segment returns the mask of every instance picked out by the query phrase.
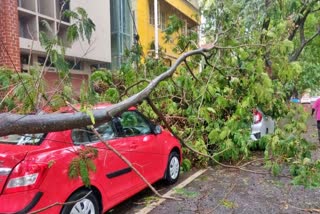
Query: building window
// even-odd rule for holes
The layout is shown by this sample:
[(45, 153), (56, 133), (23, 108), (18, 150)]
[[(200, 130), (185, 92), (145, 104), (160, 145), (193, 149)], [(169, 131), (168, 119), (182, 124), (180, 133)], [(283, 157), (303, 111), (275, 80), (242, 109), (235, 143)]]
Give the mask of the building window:
[(154, 17), (154, 5), (152, 1), (153, 0), (149, 1), (149, 23), (152, 25), (154, 25), (155, 22)]
[[(162, 8), (160, 8), (160, 4), (158, 2), (158, 27), (159, 29), (164, 30), (166, 27), (166, 15)], [(153, 0), (150, 0), (149, 3), (149, 22), (151, 25), (155, 25), (154, 7), (154, 3)]]
[(43, 15), (48, 16), (54, 18), (54, 10), (51, 8), (54, 8), (54, 1), (50, 0), (39, 0), (37, 1), (38, 13), (39, 13)]
[(109, 63), (101, 63), (99, 64), (91, 64), (90, 67), (92, 72), (96, 70), (103, 69), (109, 69), (110, 67), (111, 66), (107, 64)]
[[(46, 57), (38, 57), (38, 62), (40, 66), (43, 66), (45, 61)], [(48, 59), (45, 66), (48, 67), (56, 67), (51, 63), (50, 59)]]
[(130, 3), (130, 1), (124, 0), (110, 0), (111, 26), (111, 45), (112, 65), (112, 69), (119, 69), (124, 59), (124, 55), (126, 50), (131, 48), (133, 39), (132, 29), (133, 25), (133, 21), (130, 13), (132, 13)]
[(70, 1), (62, 0), (56, 0), (56, 11), (57, 19), (60, 19), (60, 17), (62, 21), (70, 23), (68, 22), (70, 22), (70, 18), (69, 17), (65, 17), (63, 14), (66, 10), (70, 10)]
[(69, 69), (76, 70), (82, 70), (82, 63), (79, 61), (73, 60), (75, 61), (71, 60), (66, 60), (67, 64), (68, 62), (69, 68)]
[[(27, 65), (29, 61), (29, 54), (23, 54), (23, 52), (20, 56), (21, 65)], [(32, 62), (31, 60), (30, 63)]]
[(18, 7), (22, 7), (21, 8), (35, 12), (35, 1), (33, 0), (17, 0), (17, 3)]
[(36, 19), (36, 16), (32, 14), (24, 13), (19, 12), (19, 36), (23, 38), (37, 40)]
[(160, 19), (159, 26), (160, 24), (159, 28), (162, 30), (165, 30), (166, 26), (166, 16), (164, 12), (160, 11)]
[(181, 33), (186, 36), (188, 35), (188, 25), (187, 21), (182, 18), (181, 19), (183, 23), (183, 25), (181, 29)]

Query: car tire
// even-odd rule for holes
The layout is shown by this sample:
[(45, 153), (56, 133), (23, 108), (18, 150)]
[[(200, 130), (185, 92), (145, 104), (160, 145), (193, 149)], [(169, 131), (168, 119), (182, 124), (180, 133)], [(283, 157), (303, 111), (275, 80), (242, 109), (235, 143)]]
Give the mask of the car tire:
[(172, 151), (169, 156), (167, 167), (164, 179), (165, 182), (170, 185), (174, 183), (178, 180), (180, 172), (180, 158), (179, 154), (175, 151)]
[[(71, 195), (67, 201), (68, 202), (73, 202), (78, 200), (81, 199), (83, 200), (81, 200), (77, 202), (72, 204), (64, 205), (62, 209), (61, 214), (99, 214), (99, 206), (98, 201), (93, 192), (91, 192), (88, 196), (87, 194), (91, 191), (85, 190), (80, 190)], [(85, 195), (87, 197), (83, 199), (82, 199)]]

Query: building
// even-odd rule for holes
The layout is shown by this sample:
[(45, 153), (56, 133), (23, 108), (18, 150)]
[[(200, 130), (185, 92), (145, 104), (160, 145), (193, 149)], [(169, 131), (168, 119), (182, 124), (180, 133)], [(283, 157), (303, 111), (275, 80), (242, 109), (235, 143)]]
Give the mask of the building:
[[(111, 59), (110, 11), (110, 1), (92, 0), (71, 0), (70, 2), (62, 0), (0, 0), (0, 66), (4, 66), (10, 68), (23, 71), (27, 70), (27, 65), (29, 61), (29, 56), (31, 52), (30, 65), (43, 65), (45, 58), (45, 50), (41, 47), (39, 39), (40, 30), (50, 36), (56, 35), (63, 40), (66, 47), (67, 47), (65, 55), (71, 69), (70, 71), (73, 87), (75, 91), (79, 91), (79, 88), (83, 80), (87, 80), (91, 72), (93, 67), (110, 67)], [(84, 8), (96, 26), (96, 30), (93, 34), (89, 45), (87, 41), (78, 41), (72, 44), (68, 43), (66, 37), (67, 27), (71, 24), (69, 19), (63, 18), (60, 22), (61, 12), (68, 8), (72, 10), (78, 7)], [(45, 77), (51, 88), (57, 79), (57, 72), (50, 62), (48, 62)], [(51, 30), (44, 26), (44, 21), (49, 24)]]
[[(155, 25), (154, 0), (111, 0), (110, 3), (111, 12), (112, 56), (112, 68), (119, 68), (120, 64), (125, 61), (124, 54), (126, 49), (130, 49), (138, 35), (139, 41), (143, 48), (145, 55), (150, 54), (155, 54)], [(199, 5), (198, 0), (157, 0), (158, 29), (158, 44), (165, 53), (165, 57), (173, 62), (177, 58), (177, 54), (172, 51), (174, 44), (174, 40), (170, 43), (165, 43), (163, 38), (164, 36), (164, 32), (169, 20), (169, 16), (175, 15), (185, 22), (183, 33), (188, 33), (189, 30), (198, 30), (199, 22)]]
[[(64, 0), (0, 0), (0, 66), (6, 66), (13, 69), (25, 71), (29, 60), (30, 49), (32, 49), (31, 61), (31, 65), (43, 65), (45, 58), (45, 51), (41, 46), (39, 40), (39, 31), (45, 32), (49, 35), (57, 35), (64, 40), (67, 47), (66, 58), (72, 68), (71, 75), (74, 88), (77, 92), (82, 81), (87, 79), (90, 74), (93, 67), (119, 68), (121, 64), (125, 61), (124, 55), (126, 50), (131, 48), (138, 37), (145, 55), (155, 55), (157, 43), (165, 55), (166, 59), (174, 61), (178, 55), (172, 51), (175, 42), (165, 43), (163, 39), (164, 35), (164, 31), (169, 21), (169, 16), (175, 15), (185, 22), (184, 28), (182, 33), (188, 33), (189, 30), (197, 30), (199, 23), (197, 19), (197, 14), (199, 17), (199, 7), (198, 0), (112, 0), (108, 1), (94, 0), (73, 0), (63, 5)], [(73, 9), (79, 7), (83, 7), (96, 25), (96, 30), (93, 35), (91, 44), (82, 41), (69, 44), (66, 40), (66, 29), (71, 24), (69, 20), (64, 18), (60, 23), (60, 9), (62, 5), (65, 7), (61, 9)], [(57, 79), (57, 73), (54, 67), (48, 62), (48, 67), (45, 77), (51, 85), (55, 82), (53, 79)], [(48, 31), (43, 25), (43, 20), (48, 23), (52, 31)], [(158, 22), (158, 33), (156, 38), (155, 19), (156, 15)], [(154, 2), (157, 2), (157, 12), (155, 15)]]

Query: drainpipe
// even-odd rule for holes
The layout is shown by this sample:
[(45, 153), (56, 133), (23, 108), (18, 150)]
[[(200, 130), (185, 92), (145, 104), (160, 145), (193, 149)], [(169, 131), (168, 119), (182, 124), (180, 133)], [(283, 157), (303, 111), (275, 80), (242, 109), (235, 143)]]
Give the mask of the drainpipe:
[(154, 43), (155, 47), (155, 58), (158, 59), (158, 48), (159, 50), (158, 43), (158, 0), (154, 0), (154, 17), (155, 21), (154, 19), (155, 29), (155, 39)]

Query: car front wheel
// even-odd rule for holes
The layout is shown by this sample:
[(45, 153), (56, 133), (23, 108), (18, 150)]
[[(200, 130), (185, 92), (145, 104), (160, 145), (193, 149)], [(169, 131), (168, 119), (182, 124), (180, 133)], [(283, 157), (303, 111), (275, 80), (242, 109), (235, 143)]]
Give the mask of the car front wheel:
[(174, 151), (170, 153), (167, 166), (165, 177), (165, 181), (167, 184), (171, 184), (175, 183), (178, 179), (180, 171), (180, 158), (179, 154), (175, 151)]
[[(64, 206), (61, 212), (61, 214), (99, 214), (99, 207), (98, 202), (96, 198), (92, 192), (88, 195), (89, 191), (87, 190), (82, 190), (80, 191), (75, 193), (69, 198), (67, 202)], [(76, 203), (71, 203), (74, 202)]]

